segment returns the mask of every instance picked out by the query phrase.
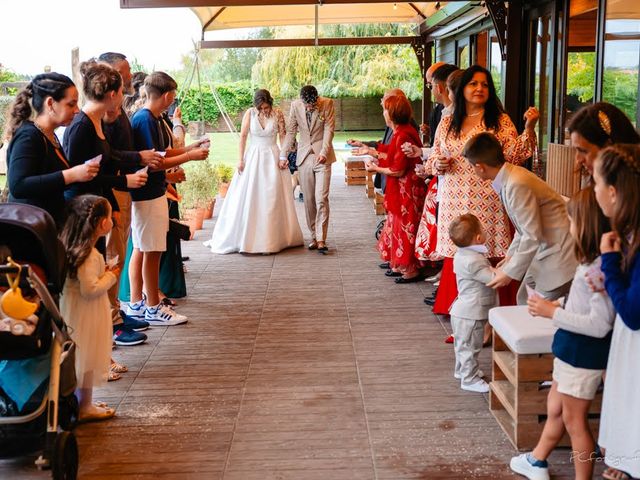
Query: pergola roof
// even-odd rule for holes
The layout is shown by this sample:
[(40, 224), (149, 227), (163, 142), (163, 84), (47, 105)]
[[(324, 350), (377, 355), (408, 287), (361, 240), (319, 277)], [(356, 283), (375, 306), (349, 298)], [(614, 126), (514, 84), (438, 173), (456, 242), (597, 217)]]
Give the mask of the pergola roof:
[[(316, 21), (316, 5), (264, 5), (262, 6), (202, 7), (192, 8), (206, 31), (237, 28), (306, 25), (314, 25)], [(318, 24), (396, 23), (412, 23), (418, 25), (437, 11), (434, 3), (424, 2), (405, 3), (401, 2), (384, 2), (386, 3), (364, 4), (357, 3), (343, 4), (324, 4), (318, 7)]]
[(433, 0), (422, 2), (390, 2), (382, 0), (362, 0), (355, 2), (347, 0), (190, 0), (120, 0), (121, 8), (141, 8), (190, 7), (199, 19), (204, 31), (244, 28), (325, 24), (401, 23), (419, 25), (426, 21), (434, 24), (440, 21), (446, 23), (451, 13), (472, 3), (468, 1), (440, 2)]

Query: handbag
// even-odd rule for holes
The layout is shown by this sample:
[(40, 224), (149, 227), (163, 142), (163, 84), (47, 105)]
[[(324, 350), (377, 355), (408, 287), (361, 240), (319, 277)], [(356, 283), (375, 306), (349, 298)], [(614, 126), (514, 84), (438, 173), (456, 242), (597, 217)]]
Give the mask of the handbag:
[(170, 219), (169, 226), (169, 233), (173, 234), (181, 240), (189, 240), (191, 235), (189, 226), (186, 225), (175, 219)]

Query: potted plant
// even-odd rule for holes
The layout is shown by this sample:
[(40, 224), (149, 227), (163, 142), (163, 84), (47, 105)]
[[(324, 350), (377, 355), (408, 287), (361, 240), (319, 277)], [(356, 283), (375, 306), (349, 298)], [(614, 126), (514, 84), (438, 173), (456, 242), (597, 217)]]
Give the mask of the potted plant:
[(230, 166), (222, 164), (217, 164), (215, 168), (219, 182), (218, 189), (220, 197), (225, 198), (230, 183), (234, 173), (234, 168)]
[(208, 161), (203, 161), (199, 162), (195, 162), (185, 167), (186, 181), (181, 184), (182, 202), (182, 208), (184, 217), (189, 223), (193, 223), (195, 229), (201, 229), (203, 226), (207, 204), (212, 198), (212, 192), (216, 183), (216, 176), (211, 165)]

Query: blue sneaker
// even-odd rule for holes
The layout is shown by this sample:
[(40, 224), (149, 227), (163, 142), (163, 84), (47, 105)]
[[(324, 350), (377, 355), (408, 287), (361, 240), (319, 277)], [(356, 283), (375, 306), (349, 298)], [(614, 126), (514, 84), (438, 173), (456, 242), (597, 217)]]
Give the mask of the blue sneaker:
[(148, 329), (150, 325), (147, 321), (138, 319), (130, 316), (126, 315), (124, 311), (120, 311), (120, 315), (123, 320), (124, 325), (129, 329), (138, 332), (144, 331)]
[(139, 301), (134, 303), (128, 303), (124, 312), (125, 316), (133, 318), (137, 320), (145, 320), (145, 313), (146, 307), (143, 299)]
[(125, 346), (131, 346), (138, 345), (145, 342), (147, 338), (146, 334), (134, 331), (121, 324), (114, 326), (114, 330), (113, 339), (116, 345)]

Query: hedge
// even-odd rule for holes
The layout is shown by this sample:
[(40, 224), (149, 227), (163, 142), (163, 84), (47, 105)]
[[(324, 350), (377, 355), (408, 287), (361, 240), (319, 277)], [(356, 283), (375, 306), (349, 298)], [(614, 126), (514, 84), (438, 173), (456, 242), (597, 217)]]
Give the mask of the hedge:
[[(209, 124), (215, 123), (220, 116), (220, 111), (215, 101), (210, 86), (202, 86), (200, 93), (194, 86), (181, 94), (181, 106), (183, 117), (186, 121), (194, 121), (203, 120)], [(233, 116), (249, 108), (252, 104), (254, 89), (248, 82), (237, 82), (224, 84), (213, 87), (219, 97), (224, 108), (229, 115)], [(200, 105), (201, 97), (203, 106), (204, 118), (202, 118)]]

